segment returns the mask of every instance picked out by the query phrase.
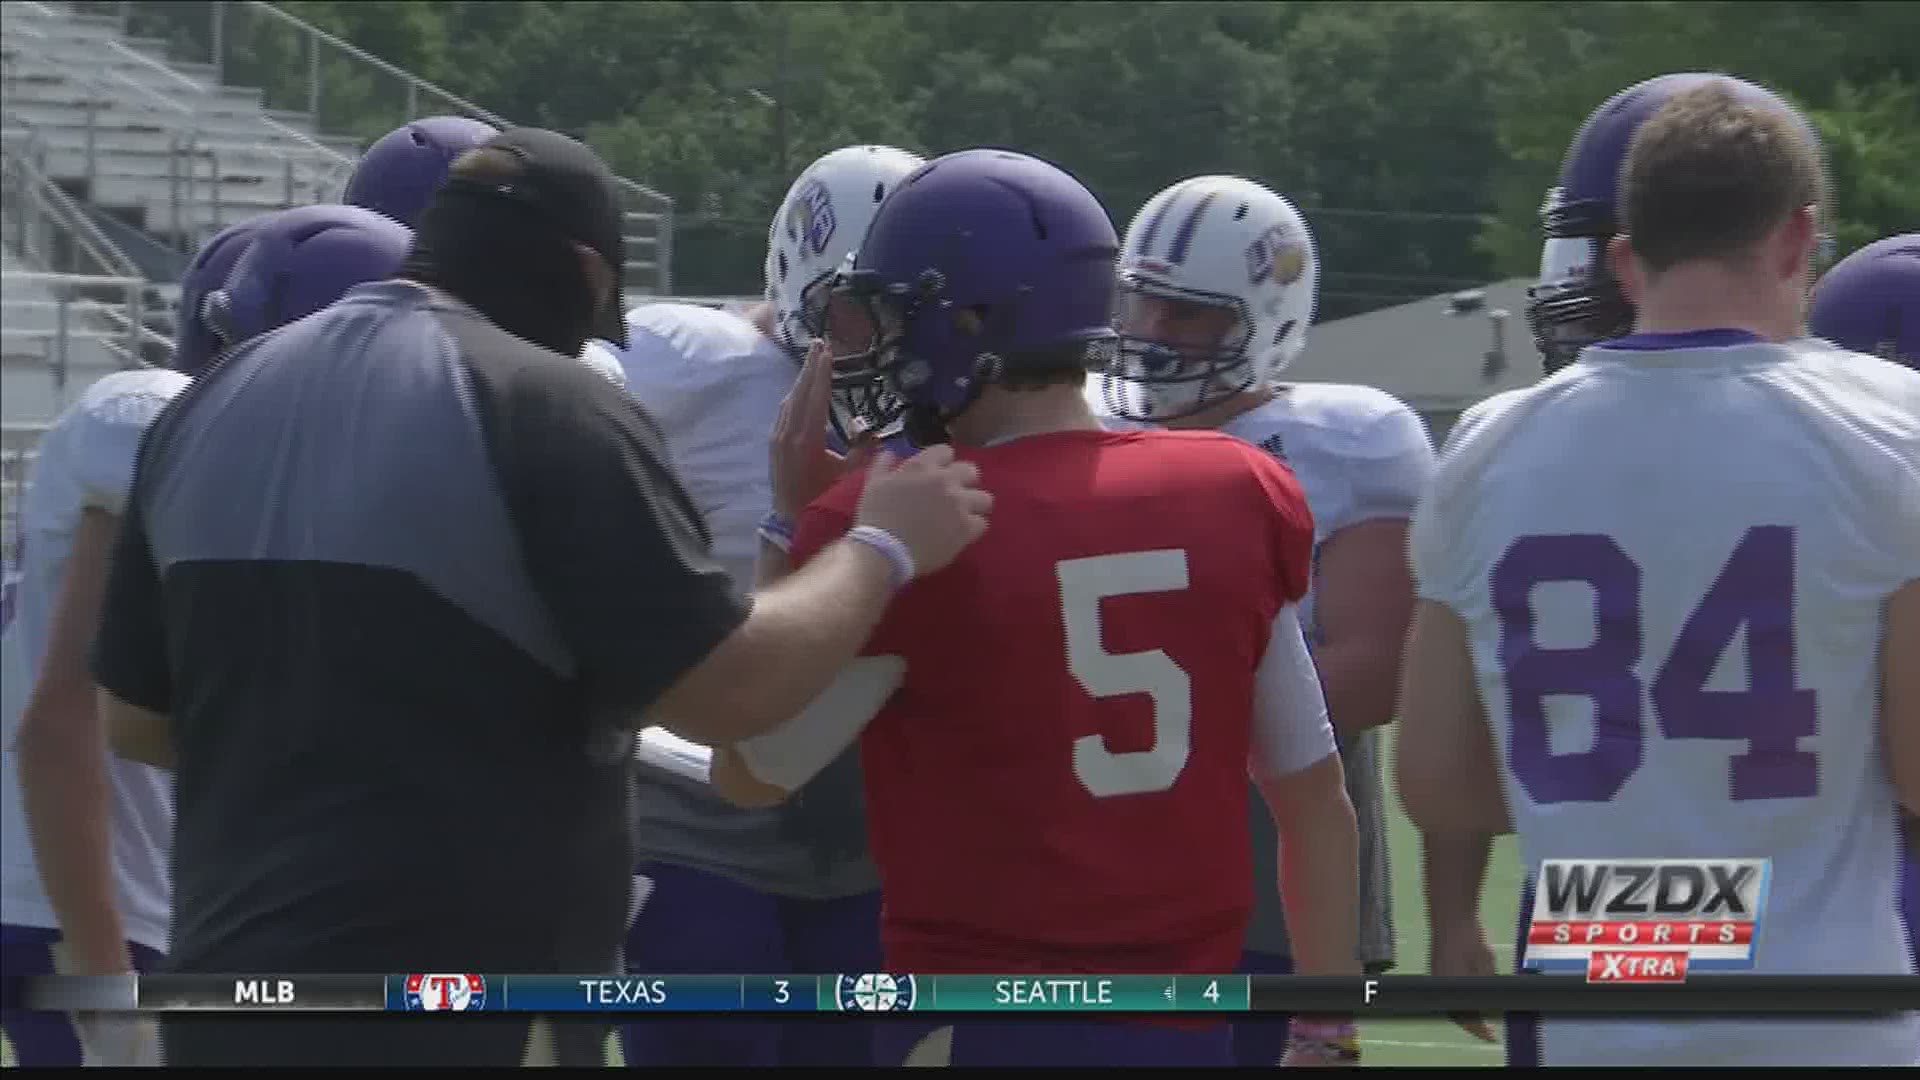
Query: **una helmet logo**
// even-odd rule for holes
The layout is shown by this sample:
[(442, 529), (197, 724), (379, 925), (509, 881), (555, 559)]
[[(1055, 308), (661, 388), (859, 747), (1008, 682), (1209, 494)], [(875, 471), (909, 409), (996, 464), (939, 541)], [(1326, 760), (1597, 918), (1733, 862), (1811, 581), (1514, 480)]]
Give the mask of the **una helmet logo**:
[(820, 180), (812, 180), (798, 193), (787, 217), (787, 233), (790, 241), (800, 244), (813, 255), (821, 254), (835, 232), (836, 220), (829, 192)]
[(1306, 254), (1304, 245), (1291, 237), (1283, 227), (1275, 226), (1258, 236), (1246, 250), (1249, 283), (1256, 285), (1269, 279), (1282, 286), (1290, 285), (1299, 280), (1305, 270)]

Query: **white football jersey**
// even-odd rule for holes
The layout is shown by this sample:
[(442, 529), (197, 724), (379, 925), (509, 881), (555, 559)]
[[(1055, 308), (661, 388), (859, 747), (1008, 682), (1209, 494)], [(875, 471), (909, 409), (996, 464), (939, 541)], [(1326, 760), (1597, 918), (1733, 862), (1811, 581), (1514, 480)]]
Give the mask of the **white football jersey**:
[[(1435, 467), (1435, 454), (1423, 420), (1407, 406), (1384, 391), (1357, 385), (1304, 383), (1288, 385), (1269, 401), (1226, 422), (1219, 430), (1260, 447), (1290, 466), (1301, 485), (1314, 520), (1316, 549), (1339, 531), (1368, 520), (1409, 518)], [(1303, 620), (1312, 627), (1312, 591), (1303, 603)]]
[[(162, 408), (189, 383), (185, 376), (164, 369), (113, 373), (93, 384), (41, 439), (21, 511), (22, 546), (17, 574), (9, 575), (8, 621), (0, 635), (0, 649), (6, 653), (4, 687), (5, 746), (11, 748), (45, 647), (74, 535), (84, 510), (96, 508), (117, 515), (123, 514), (143, 433)], [(167, 949), (171, 890), (169, 868), (173, 815), (172, 780), (169, 773), (114, 757), (108, 762), (113, 791), (113, 853), (120, 911), (130, 940), (163, 952)], [(56, 929), (58, 923), (40, 883), (22, 807), (16, 756), (8, 750), (4, 755), (3, 841), (4, 888), (0, 890), (0, 923)]]
[[(1779, 346), (1717, 331), (1611, 343), (1533, 387), (1494, 397), (1466, 413), (1449, 439), (1435, 482), (1415, 517), (1410, 548), (1421, 597), (1451, 606), (1467, 625), (1482, 698), (1500, 755), (1504, 790), (1529, 868), (1553, 858), (1770, 857), (1770, 888), (1756, 934), (1757, 972), (1906, 974), (1909, 954), (1896, 911), (1895, 803), (1880, 740), (1877, 695), (1882, 602), (1903, 583), (1920, 577), (1920, 373), (1809, 340)], [(1543, 1020), (1542, 1051), (1547, 1064), (1888, 1065), (1920, 1058), (1920, 1015), (1879, 1020)]]
[(677, 472), (711, 528), (714, 556), (731, 577), (740, 596), (751, 591), (758, 546), (757, 529), (772, 505), (768, 442), (785, 396), (798, 377), (799, 366), (750, 322), (736, 314), (692, 304), (660, 303), (640, 305), (628, 313), (629, 347), (618, 354), (628, 390), (660, 427)]
[[(1300, 483), (1315, 523), (1315, 562), (1322, 544), (1348, 527), (1374, 520), (1409, 519), (1433, 471), (1436, 457), (1423, 421), (1411, 408), (1383, 391), (1358, 385), (1301, 383), (1285, 385), (1271, 400), (1224, 423), (1219, 430), (1258, 446), (1289, 466)], [(1360, 899), (1359, 942), (1362, 962), (1381, 963), (1395, 959), (1386, 828), (1386, 797), (1380, 762), (1382, 731), (1374, 728), (1343, 744), (1348, 791), (1359, 822)], [(1246, 941), (1250, 951), (1291, 955), (1281, 901), (1274, 889), (1257, 889)], [(1256, 800), (1249, 817), (1257, 875), (1270, 881), (1275, 872), (1274, 826), (1265, 807)], [(1299, 606), (1309, 642), (1321, 641), (1314, 600), (1316, 589), (1311, 587)]]
[(626, 384), (626, 373), (616, 354), (616, 347), (609, 343), (590, 339), (583, 347), (579, 359), (586, 366), (617, 386), (624, 388)]
[[(713, 554), (742, 596), (752, 591), (759, 544), (757, 528), (772, 507), (769, 438), (783, 402), (801, 367), (743, 315), (690, 304), (660, 303), (638, 306), (628, 314), (629, 347), (620, 353), (630, 392), (658, 425), (679, 478), (709, 524)], [(698, 754), (684, 754), (666, 770), (676, 776), (650, 776), (635, 788), (631, 811), (637, 858), (710, 872), (769, 895), (816, 899), (852, 896), (877, 888), (876, 872), (866, 854), (857, 757), (851, 752), (793, 801), (774, 809), (743, 811), (720, 799), (700, 778), (705, 765)], [(642, 743), (670, 751), (652, 731)]]

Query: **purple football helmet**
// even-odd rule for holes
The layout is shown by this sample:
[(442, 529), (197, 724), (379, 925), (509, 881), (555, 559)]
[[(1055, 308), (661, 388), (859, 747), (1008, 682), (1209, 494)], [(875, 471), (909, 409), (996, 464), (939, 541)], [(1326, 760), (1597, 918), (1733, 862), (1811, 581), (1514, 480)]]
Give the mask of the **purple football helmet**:
[(217, 234), (199, 250), (183, 275), (179, 299), (175, 347), (167, 366), (190, 376), (199, 375), (221, 350), (221, 343), (202, 318), (204, 302), (208, 294), (224, 285), (234, 265), (246, 249), (256, 229), (275, 215), (265, 214), (228, 227)]
[(853, 267), (839, 274), (835, 290), (860, 302), (869, 322), (863, 332), (871, 343), (864, 352), (836, 358), (835, 384), (867, 426), (885, 429), (905, 411), (908, 431), (919, 446), (943, 440), (945, 423), (969, 407), (983, 386), (1036, 361), (1053, 366), (1064, 352), (1079, 350), (1091, 370), (1105, 365), (1099, 346), (1113, 346), (1118, 238), (1104, 207), (1084, 186), (1057, 166), (1009, 150), (977, 149), (948, 154), (925, 164), (902, 180), (880, 206), (856, 253)]
[(1850, 350), (1877, 355), (1920, 370), (1920, 233), (1909, 233), (1881, 239), (1849, 255), (1822, 277), (1813, 292), (1809, 324), (1812, 334)]
[(1821, 145), (1816, 131), (1800, 112), (1773, 92), (1732, 76), (1693, 72), (1657, 76), (1615, 94), (1586, 119), (1568, 148), (1556, 186), (1549, 193), (1541, 212), (1545, 237), (1539, 281), (1529, 290), (1528, 319), (1549, 373), (1573, 361), (1583, 347), (1630, 332), (1635, 313), (1606, 264), (1606, 244), (1619, 230), (1618, 182), (1630, 144), (1636, 129), (1674, 96), (1715, 79), (1729, 83), (1743, 100), (1784, 110), (1799, 123), (1816, 149)]
[(499, 133), (494, 127), (480, 121), (454, 116), (439, 116), (413, 121), (383, 136), (368, 149), (356, 166), (339, 201), (382, 213), (410, 228), (414, 227), (459, 155), (481, 145)]
[(206, 294), (201, 319), (227, 350), (329, 306), (357, 284), (385, 279), (398, 271), (411, 244), (411, 232), (391, 219), (361, 207), (325, 204), (281, 210), (264, 218), (222, 288)]

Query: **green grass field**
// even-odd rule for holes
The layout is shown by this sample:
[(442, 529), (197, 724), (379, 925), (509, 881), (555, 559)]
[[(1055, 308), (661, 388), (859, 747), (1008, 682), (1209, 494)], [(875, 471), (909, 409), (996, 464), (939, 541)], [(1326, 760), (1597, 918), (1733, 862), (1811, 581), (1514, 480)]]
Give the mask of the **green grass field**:
[[(1397, 1019), (1371, 1021), (1362, 1025), (1364, 1063), (1369, 1066), (1398, 1067), (1427, 1066), (1456, 1067), (1496, 1067), (1503, 1063), (1501, 1047), (1477, 1042), (1445, 1019)], [(1427, 934), (1420, 878), (1417, 835), (1389, 793), (1390, 848), (1393, 873), (1394, 917), (1398, 941), (1399, 974), (1419, 974), (1426, 970)], [(1511, 963), (1511, 944), (1521, 876), (1511, 836), (1497, 844), (1489, 870), (1484, 917), (1497, 962)], [(610, 1064), (623, 1064), (616, 1042), (609, 1040), (608, 1055)], [(0, 1057), (9, 1068), (14, 1064), (11, 1046), (0, 1047)], [(1391, 737), (1382, 767), (1391, 778)]]

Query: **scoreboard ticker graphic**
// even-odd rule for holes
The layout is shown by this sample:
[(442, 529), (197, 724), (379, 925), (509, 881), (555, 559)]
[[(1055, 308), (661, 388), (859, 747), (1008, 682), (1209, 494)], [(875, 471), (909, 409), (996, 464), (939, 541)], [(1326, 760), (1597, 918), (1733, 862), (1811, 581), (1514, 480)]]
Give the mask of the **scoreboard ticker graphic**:
[(27, 1007), (55, 1011), (223, 1012), (618, 1013), (784, 1014), (830, 1012), (1201, 1014), (1268, 1012), (1401, 1016), (1504, 1012), (1612, 1014), (1875, 1014), (1920, 1009), (1920, 976), (1691, 975), (1681, 983), (1595, 983), (1574, 975), (1526, 975), (1468, 978), (1418, 976), (1338, 977), (1215, 975), (1144, 976), (920, 975), (873, 973), (825, 975), (584, 975), (580, 976), (414, 973), (394, 975), (247, 975), (44, 976), (24, 979)]

